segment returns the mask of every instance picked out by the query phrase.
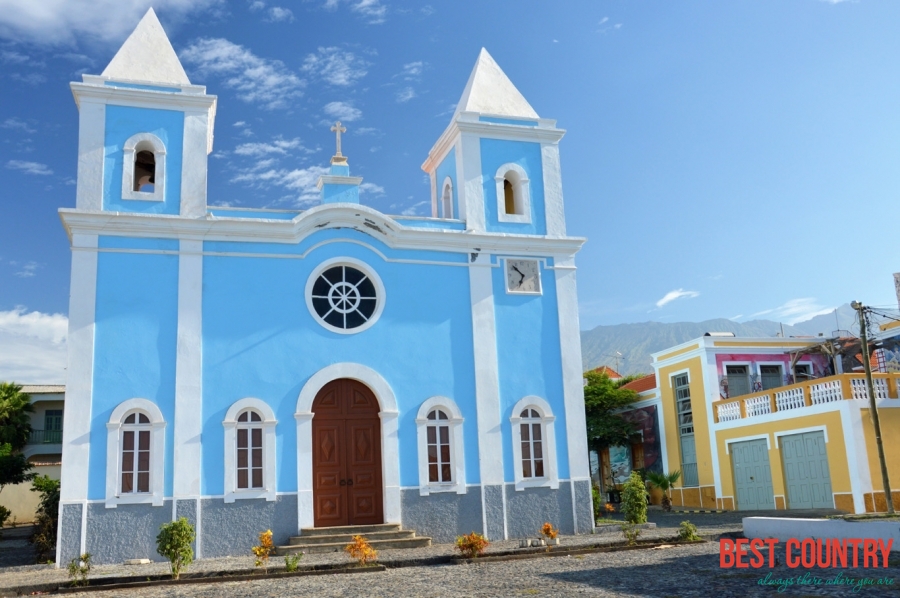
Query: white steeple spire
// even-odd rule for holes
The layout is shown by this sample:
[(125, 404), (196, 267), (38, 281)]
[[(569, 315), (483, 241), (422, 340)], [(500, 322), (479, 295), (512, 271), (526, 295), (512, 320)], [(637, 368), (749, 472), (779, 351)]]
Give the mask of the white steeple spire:
[(539, 116), (490, 55), (486, 49), (482, 48), (456, 109), (456, 113), (467, 111), (493, 115), (537, 119)]
[(184, 85), (191, 84), (169, 40), (152, 8), (150, 8), (103, 72), (102, 76), (120, 80), (127, 80)]

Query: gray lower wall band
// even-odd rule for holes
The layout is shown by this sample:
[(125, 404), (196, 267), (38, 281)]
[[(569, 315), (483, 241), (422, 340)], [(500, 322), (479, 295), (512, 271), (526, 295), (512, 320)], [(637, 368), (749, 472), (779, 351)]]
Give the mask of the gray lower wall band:
[(63, 504), (61, 510), (58, 526), (58, 541), (60, 545), (59, 557), (59, 561), (58, 565), (63, 567), (73, 559), (80, 555), (82, 509), (83, 505), (79, 504)]
[(165, 560), (156, 552), (156, 539), (162, 524), (170, 522), (172, 517), (172, 500), (164, 500), (162, 506), (157, 507), (149, 504), (121, 504), (114, 508), (106, 508), (105, 503), (92, 503), (88, 504), (86, 551), (92, 555), (92, 563), (97, 564), (121, 563), (128, 559), (148, 558), (154, 561)]
[(286, 545), (290, 536), (298, 535), (297, 502), (296, 495), (277, 496), (275, 501), (267, 501), (263, 499), (245, 499), (226, 504), (222, 499), (203, 499), (201, 506), (202, 534), (202, 553), (204, 558), (227, 556), (251, 555), (251, 547), (259, 544), (258, 535), (267, 530), (273, 531), (273, 542), (277, 545)]
[(419, 536), (431, 537), (435, 543), (454, 542), (457, 536), (474, 532), (482, 532), (481, 488), (477, 487), (468, 487), (466, 494), (448, 493), (436, 493), (421, 497), (418, 489), (407, 489), (402, 491), (401, 498), (402, 528), (415, 530)]

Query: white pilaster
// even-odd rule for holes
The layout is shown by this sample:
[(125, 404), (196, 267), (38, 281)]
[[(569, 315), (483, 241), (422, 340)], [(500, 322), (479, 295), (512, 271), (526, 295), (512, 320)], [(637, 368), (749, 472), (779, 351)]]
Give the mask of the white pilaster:
[(457, 160), (458, 180), (457, 189), (460, 206), (459, 211), (460, 217), (465, 219), (467, 230), (481, 232), (485, 230), (485, 218), (483, 180), (480, 151), (480, 138), (470, 134), (463, 134), (457, 145)]
[(175, 499), (197, 498), (200, 494), (202, 411), (202, 241), (182, 239), (180, 243), (175, 393), (173, 490)]
[(490, 255), (482, 253), (470, 264), (469, 271), (472, 312), (476, 401), (480, 478), (482, 485), (498, 485), (504, 482), (498, 362), (492, 277)]
[(200, 218), (205, 216), (207, 205), (208, 140), (209, 136), (209, 114), (206, 110), (185, 111), (182, 163), (182, 176), (180, 216), (191, 218)]
[(69, 313), (67, 382), (66, 387), (66, 414), (63, 433), (63, 458), (67, 464), (61, 473), (61, 502), (84, 501), (88, 496), (88, 483), (92, 401), (92, 388), (96, 291), (97, 280), (98, 236), (74, 234), (72, 238), (72, 262)]
[(873, 492), (872, 479), (869, 464), (861, 411), (860, 406), (857, 401), (840, 401), (840, 407), (841, 423), (843, 430), (846, 453), (855, 513), (866, 513), (864, 494)]
[(569, 477), (572, 482), (590, 479), (590, 473), (584, 405), (582, 364), (576, 283), (576, 274), (573, 256), (563, 256), (554, 259), (555, 270), (563, 386), (563, 393), (565, 408), (566, 434), (569, 460)]
[(76, 209), (98, 211), (102, 209), (103, 178), (105, 135), (105, 104), (87, 99), (82, 99), (79, 106), (79, 134), (76, 201)]
[(555, 143), (541, 143), (545, 219), (547, 236), (564, 237), (566, 232), (559, 153), (559, 146)]

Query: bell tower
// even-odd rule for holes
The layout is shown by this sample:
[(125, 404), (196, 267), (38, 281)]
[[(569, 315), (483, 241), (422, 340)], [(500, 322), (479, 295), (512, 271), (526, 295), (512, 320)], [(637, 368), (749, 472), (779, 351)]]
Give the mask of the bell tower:
[(151, 7), (101, 75), (83, 75), (83, 81), (70, 83), (79, 111), (79, 146), (76, 208), (80, 210), (152, 213), (198, 218), (206, 215), (208, 154), (212, 151), (216, 96), (207, 95), (205, 87), (191, 84), (155, 13)]

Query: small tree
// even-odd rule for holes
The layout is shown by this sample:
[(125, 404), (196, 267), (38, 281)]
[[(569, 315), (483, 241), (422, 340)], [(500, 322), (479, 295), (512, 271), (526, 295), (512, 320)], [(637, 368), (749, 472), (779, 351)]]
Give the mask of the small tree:
[(609, 446), (627, 445), (634, 432), (634, 426), (619, 415), (614, 412), (629, 405), (637, 399), (637, 393), (629, 389), (621, 389), (622, 381), (612, 381), (605, 373), (590, 371), (583, 374), (587, 384), (584, 389), (585, 412), (588, 441), (590, 448), (598, 453)]
[(267, 530), (258, 535), (260, 544), (251, 548), (252, 552), (256, 557), (255, 565), (258, 567), (262, 566), (267, 574), (268, 561), (270, 556), (275, 549), (272, 538), (273, 534), (271, 530)]
[(377, 552), (362, 535), (355, 535), (352, 542), (344, 547), (345, 552), (352, 558), (357, 560), (359, 566), (365, 566), (377, 559)]
[(662, 507), (667, 512), (671, 511), (671, 500), (669, 496), (669, 491), (679, 479), (681, 475), (681, 471), (677, 470), (667, 474), (650, 471), (647, 474), (647, 479), (652, 486), (659, 488), (662, 492)]
[(6, 485), (14, 485), (29, 481), (35, 478), (36, 474), (32, 472), (32, 466), (20, 452), (27, 443), (31, 433), (30, 414), (33, 410), (29, 395), (21, 392), (22, 386), (9, 382), (1, 382), (0, 387), (0, 493)]
[(157, 537), (157, 552), (170, 561), (173, 579), (178, 579), (182, 570), (193, 562), (193, 551), (191, 545), (196, 537), (194, 528), (185, 517), (181, 517), (176, 521), (163, 524)]
[(36, 512), (35, 531), (31, 538), (36, 550), (38, 562), (44, 562), (55, 557), (58, 522), (58, 518), (60, 495), (60, 482), (45, 475), (34, 479), (31, 491), (40, 493), (41, 497), (39, 506)]
[(647, 492), (643, 481), (637, 472), (633, 471), (623, 487), (621, 508), (626, 521), (635, 524), (642, 524), (647, 522)]

